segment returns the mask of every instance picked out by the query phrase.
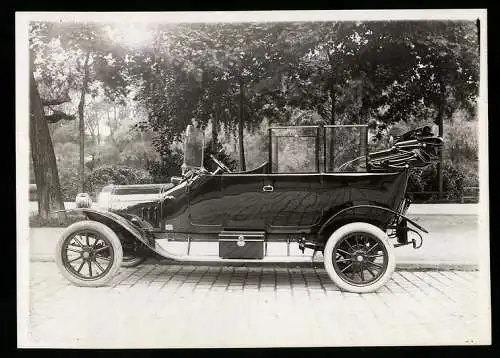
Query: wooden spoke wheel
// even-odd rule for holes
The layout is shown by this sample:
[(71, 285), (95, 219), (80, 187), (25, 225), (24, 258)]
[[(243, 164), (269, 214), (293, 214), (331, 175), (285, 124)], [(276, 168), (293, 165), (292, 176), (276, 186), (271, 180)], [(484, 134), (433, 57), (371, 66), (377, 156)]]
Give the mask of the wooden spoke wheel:
[(70, 281), (81, 286), (100, 286), (106, 284), (117, 272), (122, 262), (123, 253), (121, 243), (116, 234), (108, 227), (101, 223), (93, 221), (80, 221), (66, 228), (60, 238), (56, 250), (56, 262), (62, 274)]
[(325, 268), (333, 282), (341, 289), (352, 292), (359, 293), (373, 292), (386, 284), (394, 272), (395, 266), (394, 248), (388, 241), (387, 236), (382, 230), (375, 226), (367, 223), (359, 222), (345, 225), (334, 232), (329, 238), (325, 247), (324, 256)]

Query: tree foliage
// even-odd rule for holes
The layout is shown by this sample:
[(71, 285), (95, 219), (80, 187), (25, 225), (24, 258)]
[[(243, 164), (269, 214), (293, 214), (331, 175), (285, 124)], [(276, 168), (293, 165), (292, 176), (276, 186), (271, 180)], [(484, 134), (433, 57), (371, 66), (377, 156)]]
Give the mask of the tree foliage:
[[(49, 92), (55, 88), (69, 101), (69, 91), (78, 92), (79, 100), (77, 110), (79, 121), (80, 160), (79, 165), (80, 187), (82, 192), (85, 178), (84, 154), (85, 130), (85, 110), (87, 95), (97, 96), (99, 85), (104, 89), (106, 96), (115, 100), (120, 100), (127, 92), (127, 82), (122, 75), (124, 66), (124, 53), (121, 46), (111, 41), (107, 33), (107, 24), (60, 22), (49, 22), (40, 24), (33, 24), (32, 33), (37, 33), (37, 40), (35, 44), (37, 49), (40, 81), (45, 84)], [(75, 115), (68, 115), (58, 109), (53, 109), (53, 114), (48, 118), (53, 120), (68, 119), (74, 119)]]
[[(476, 24), (464, 21), (346, 21), (334, 22), (191, 24), (155, 25), (153, 42), (141, 48), (131, 49), (117, 43), (108, 36), (111, 25), (86, 23), (56, 23), (32, 24), (33, 48), (37, 55), (34, 73), (42, 93), (51, 94), (48, 109), (54, 120), (78, 115), (85, 128), (80, 128), (80, 140), (96, 158), (90, 165), (94, 168), (107, 163), (148, 168), (156, 182), (180, 173), (182, 150), (177, 146), (187, 125), (193, 124), (210, 132), (207, 153), (219, 153), (229, 165), (245, 170), (248, 163), (265, 159), (263, 148), (267, 145), (262, 126), (274, 123), (292, 125), (325, 124), (370, 124), (370, 147), (375, 148), (385, 146), (387, 133), (398, 122), (406, 126), (433, 121), (443, 127), (444, 122), (451, 123), (447, 141), (452, 154), (449, 160), (456, 165), (459, 156), (473, 158), (478, 146), (461, 143), (468, 132), (461, 130), (471, 118), (475, 118), (479, 76), (479, 56)], [(52, 132), (57, 141), (74, 137), (66, 126), (60, 125)], [(104, 141), (99, 132), (103, 125), (110, 131)], [(68, 97), (79, 106), (58, 102)], [(456, 112), (464, 113), (465, 122), (456, 120)], [(235, 144), (230, 151), (227, 143)]]
[(427, 21), (392, 21), (388, 22), (359, 22), (215, 24), (186, 24), (158, 27), (156, 43), (152, 48), (138, 53), (134, 58), (131, 72), (140, 78), (142, 84), (137, 99), (149, 108), (148, 120), (140, 124), (141, 128), (154, 130), (162, 139), (157, 142), (159, 151), (167, 153), (172, 142), (179, 139), (187, 124), (194, 122), (204, 129), (210, 122), (212, 128), (212, 142), (216, 144), (221, 127), (239, 137), (239, 152), (243, 151), (243, 131), (240, 125), (253, 131), (266, 119), (272, 122), (295, 124), (312, 123), (366, 123), (371, 119), (387, 124), (415, 119), (440, 121), (449, 118), (454, 111), (464, 109), (473, 114), (478, 84), (478, 58), (476, 28), (473, 22)]

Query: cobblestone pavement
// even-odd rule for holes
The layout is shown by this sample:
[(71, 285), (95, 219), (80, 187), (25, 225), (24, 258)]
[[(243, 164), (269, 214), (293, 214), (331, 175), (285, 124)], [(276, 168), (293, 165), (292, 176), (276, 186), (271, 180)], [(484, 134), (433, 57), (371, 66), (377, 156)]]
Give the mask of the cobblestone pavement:
[(32, 262), (30, 286), (29, 347), (168, 347), (317, 346), (483, 344), (490, 341), (482, 326), (477, 271), (396, 271), (388, 284), (376, 293), (360, 295), (338, 291), (322, 268), (241, 267), (157, 265), (145, 265), (134, 268), (122, 268), (108, 287), (86, 288), (72, 285), (61, 275), (54, 263)]

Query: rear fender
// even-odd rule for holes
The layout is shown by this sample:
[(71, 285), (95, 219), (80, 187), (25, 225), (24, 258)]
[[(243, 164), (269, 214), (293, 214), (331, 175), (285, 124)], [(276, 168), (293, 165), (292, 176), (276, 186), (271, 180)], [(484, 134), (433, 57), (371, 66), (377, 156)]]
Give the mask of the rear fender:
[[(318, 239), (322, 237), (324, 234), (328, 233), (331, 229), (348, 223), (346, 220), (342, 221), (341, 216), (346, 213), (353, 210), (361, 208), (367, 208), (391, 213), (395, 215), (396, 217), (405, 219), (406, 221), (425, 233), (429, 232), (424, 228), (412, 220), (400, 213), (391, 209), (379, 206), (373, 205), (355, 205), (341, 210), (336, 213), (332, 216), (326, 221), (322, 225), (318, 232)], [(357, 216), (353, 215), (349, 217), (348, 221), (351, 222), (355, 220), (371, 223), (378, 226), (376, 222), (372, 218), (364, 216)]]

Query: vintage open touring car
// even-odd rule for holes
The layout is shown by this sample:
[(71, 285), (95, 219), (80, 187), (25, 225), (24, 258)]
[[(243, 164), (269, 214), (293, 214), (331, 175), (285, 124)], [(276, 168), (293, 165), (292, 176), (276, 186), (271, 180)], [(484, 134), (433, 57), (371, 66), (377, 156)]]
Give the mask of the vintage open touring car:
[(261, 166), (246, 172), (233, 172), (214, 156), (209, 156), (217, 168), (211, 172), (204, 168), (204, 132), (190, 125), (186, 130), (183, 175), (171, 179), (173, 185), (156, 199), (141, 200), (109, 210), (77, 209), (86, 219), (68, 226), (59, 239), (56, 252), (56, 262), (64, 276), (75, 284), (83, 286), (100, 286), (111, 280), (121, 266), (137, 265), (150, 255), (179, 261), (232, 263), (237, 262), (296, 262), (311, 261), (316, 253), (322, 252), (324, 266), (332, 281), (342, 290), (360, 293), (375, 291), (389, 280), (395, 268), (394, 248), (411, 243), (416, 249), (423, 243), (419, 231), (428, 232), (405, 215), (411, 201), (406, 192), (410, 169), (427, 165), (439, 157), (443, 139), (434, 135), (428, 126), (415, 129), (396, 137), (389, 149), (368, 152), (368, 130), (366, 125), (274, 127), (269, 128), (267, 148), (270, 156)]

